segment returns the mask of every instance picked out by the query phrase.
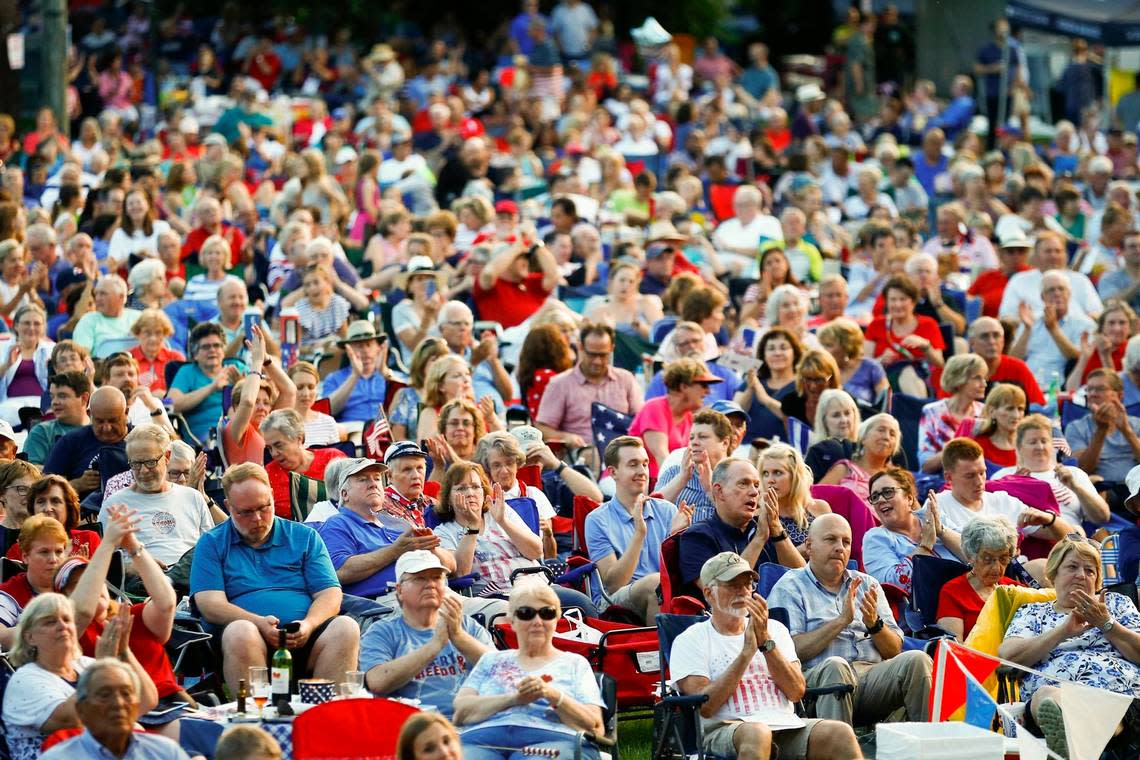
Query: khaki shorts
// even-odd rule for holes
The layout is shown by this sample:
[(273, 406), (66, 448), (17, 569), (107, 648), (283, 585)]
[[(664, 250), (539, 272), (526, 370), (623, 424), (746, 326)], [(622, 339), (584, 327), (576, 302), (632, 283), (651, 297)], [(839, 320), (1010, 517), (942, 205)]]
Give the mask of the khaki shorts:
[[(804, 719), (805, 727), (772, 731), (772, 744), (779, 748), (779, 760), (806, 760), (810, 735), (815, 726), (820, 723), (821, 719)], [(743, 724), (739, 721), (726, 721), (714, 726), (710, 726), (704, 730), (704, 749), (706, 753), (724, 757), (736, 757), (738, 753), (734, 743), (734, 735), (737, 728)]]
[[(620, 588), (609, 598), (612, 605), (631, 610), (633, 610), (632, 591), (634, 581)], [(644, 611), (637, 611), (640, 616)]]

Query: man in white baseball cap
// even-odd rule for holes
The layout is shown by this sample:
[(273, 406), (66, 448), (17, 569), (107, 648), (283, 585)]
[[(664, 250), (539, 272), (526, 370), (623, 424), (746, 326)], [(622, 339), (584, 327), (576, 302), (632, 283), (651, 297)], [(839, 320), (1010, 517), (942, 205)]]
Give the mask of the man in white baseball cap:
[(484, 653), (494, 648), (489, 632), (472, 619), (463, 615), (462, 604), (446, 584), (447, 571), (436, 555), (427, 550), (413, 550), (404, 553), (396, 562), (396, 598), (400, 605), (400, 615), (390, 617), (371, 626), (361, 639), (360, 669), (365, 671), (365, 686), (378, 696), (420, 699), (422, 705), (429, 705), (450, 719), (454, 696), (466, 676)]

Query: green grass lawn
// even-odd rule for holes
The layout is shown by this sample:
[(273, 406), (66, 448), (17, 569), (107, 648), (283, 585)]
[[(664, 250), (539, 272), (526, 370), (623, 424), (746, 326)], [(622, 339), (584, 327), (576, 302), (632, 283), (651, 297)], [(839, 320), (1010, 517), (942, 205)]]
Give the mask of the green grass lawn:
[(620, 760), (649, 760), (651, 753), (653, 726), (653, 719), (640, 719), (642, 720), (618, 721), (618, 746)]

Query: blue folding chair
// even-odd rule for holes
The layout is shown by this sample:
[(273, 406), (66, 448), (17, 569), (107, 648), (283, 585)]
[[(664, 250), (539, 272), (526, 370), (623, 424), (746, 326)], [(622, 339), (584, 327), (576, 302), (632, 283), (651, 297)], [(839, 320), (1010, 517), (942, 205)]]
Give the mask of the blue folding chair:
[(913, 471), (918, 469), (919, 425), (923, 407), (936, 399), (924, 399), (897, 392), (893, 392), (890, 398), (890, 414), (899, 422), (901, 433), (901, 447), (906, 459), (908, 469)]
[(969, 571), (969, 567), (958, 561), (923, 555), (917, 555), (912, 558), (912, 579), (910, 603), (906, 609), (906, 624), (916, 637), (929, 638), (948, 635), (945, 630), (937, 626), (937, 609), (940, 593), (945, 584)]
[(788, 571), (789, 567), (775, 563), (766, 563), (759, 564), (757, 570), (759, 577), (756, 587), (756, 591), (763, 597), (767, 599), (772, 589), (778, 580)]

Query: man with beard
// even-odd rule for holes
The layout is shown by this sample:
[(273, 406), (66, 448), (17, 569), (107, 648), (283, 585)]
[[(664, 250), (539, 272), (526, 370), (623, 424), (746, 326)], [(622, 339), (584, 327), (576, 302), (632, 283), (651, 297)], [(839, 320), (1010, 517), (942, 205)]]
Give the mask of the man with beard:
[(710, 558), (701, 568), (700, 583), (711, 603), (711, 617), (686, 629), (674, 641), (669, 662), (672, 679), (683, 695), (707, 695), (708, 701), (701, 706), (701, 719), (706, 728), (703, 737), (705, 752), (726, 757), (767, 757), (775, 745), (781, 758), (806, 758), (810, 760), (851, 760), (863, 757), (851, 726), (838, 720), (802, 719), (797, 716), (792, 702), (801, 698), (807, 688), (792, 638), (786, 626), (769, 618), (767, 602), (752, 590), (758, 576), (746, 559), (735, 553), (725, 551)]

